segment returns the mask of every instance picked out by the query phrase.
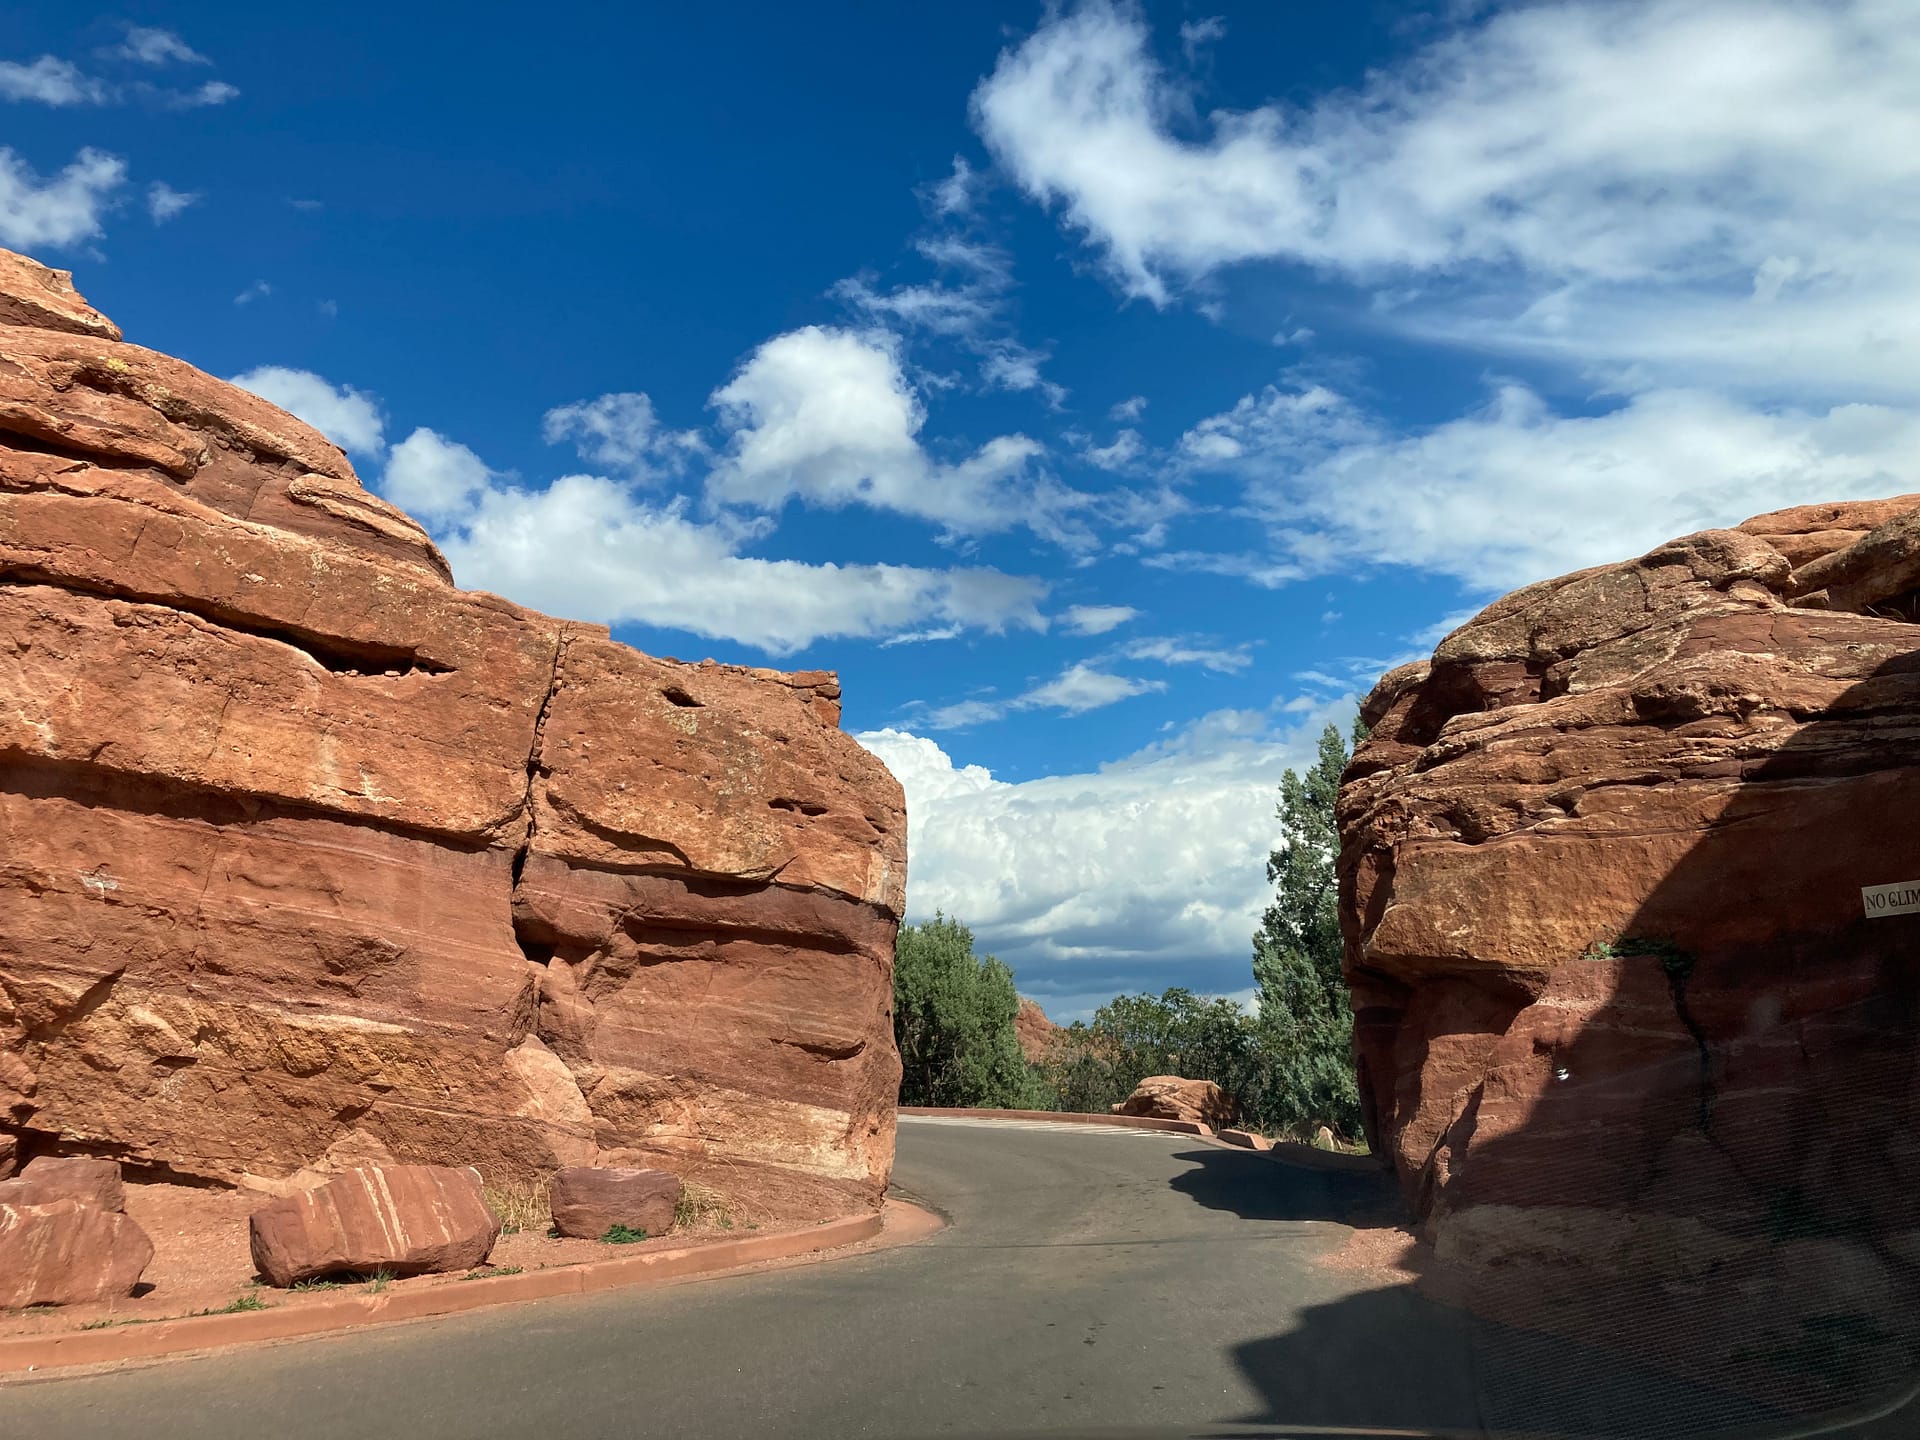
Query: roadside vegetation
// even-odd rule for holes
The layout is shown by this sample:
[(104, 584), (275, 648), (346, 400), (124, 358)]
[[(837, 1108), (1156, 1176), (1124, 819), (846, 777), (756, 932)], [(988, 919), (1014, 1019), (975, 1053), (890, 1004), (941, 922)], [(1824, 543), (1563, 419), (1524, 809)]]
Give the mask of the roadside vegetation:
[(1059, 1033), (1047, 1055), (1032, 1063), (1021, 1052), (1015, 1028), (1018, 999), (1011, 970), (992, 956), (977, 956), (969, 927), (945, 915), (901, 929), (895, 956), (895, 1031), (903, 1063), (901, 1104), (1105, 1112), (1150, 1074), (1213, 1080), (1237, 1100), (1245, 1123), (1269, 1133), (1311, 1137), (1323, 1126), (1345, 1140), (1359, 1137), (1360, 1117), (1351, 1056), (1352, 1013), (1343, 977), (1334, 865), (1338, 845), (1333, 806), (1350, 749), (1337, 728), (1330, 725), (1320, 738), (1316, 762), (1303, 774), (1284, 772), (1278, 812), (1286, 838), (1266, 864), (1274, 896), (1253, 939), (1251, 965), (1259, 1001), (1254, 1007), (1176, 987), (1158, 994), (1121, 995)]

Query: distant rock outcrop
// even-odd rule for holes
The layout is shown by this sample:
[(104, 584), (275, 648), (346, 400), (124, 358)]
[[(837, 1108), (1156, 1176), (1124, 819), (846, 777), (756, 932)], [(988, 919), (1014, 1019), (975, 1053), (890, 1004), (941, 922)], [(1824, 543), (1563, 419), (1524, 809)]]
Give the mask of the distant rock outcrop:
[(1041, 1063), (1053, 1055), (1061, 1037), (1067, 1033), (1065, 1028), (1051, 1021), (1037, 1001), (1020, 996), (1015, 1018), (1015, 1029), (1022, 1053), (1029, 1063)]
[[(1349, 767), (1340, 799), (1342, 909), (1366, 1127), (1450, 1265), (1559, 1274), (1538, 1296), (1606, 1284), (1612, 1324), (1694, 1307), (1676, 1326), (1700, 1361), (1745, 1354), (1783, 1374), (1781, 1356), (1901, 1331), (1893, 1296), (1910, 1295), (1920, 1260), (1920, 907), (1904, 899), (1920, 878), (1920, 495), (1884, 501), (1806, 506), (1672, 541), (1639, 558), (1532, 586), (1497, 602), (1442, 641), (1431, 661), (1391, 671), (1362, 707), (1372, 733)], [(1809, 1286), (1814, 1271), (1854, 1279)]]
[(110, 1154), (140, 1172), (287, 1189), (355, 1164), (473, 1164), (490, 1184), (532, 1184), (565, 1164), (660, 1165), (771, 1213), (823, 1213), (878, 1202), (890, 1168), (898, 1065), (889, 1023), (891, 957), (906, 877), (903, 795), (889, 772), (841, 730), (835, 676), (658, 660), (611, 641), (603, 627), (559, 621), (451, 584), (447, 564), (415, 521), (362, 488), (340, 450), (290, 414), (182, 362), (129, 344), (54, 271), (0, 251), (0, 1130), (26, 1153)]

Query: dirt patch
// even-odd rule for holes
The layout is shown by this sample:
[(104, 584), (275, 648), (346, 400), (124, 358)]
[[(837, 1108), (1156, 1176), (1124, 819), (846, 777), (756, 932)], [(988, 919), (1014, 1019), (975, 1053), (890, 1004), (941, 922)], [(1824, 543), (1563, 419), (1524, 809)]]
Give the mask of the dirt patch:
[(1413, 1283), (1419, 1280), (1426, 1263), (1424, 1249), (1411, 1231), (1400, 1227), (1368, 1227), (1352, 1230), (1342, 1245), (1322, 1255), (1319, 1263), (1329, 1268), (1364, 1277), (1375, 1286)]
[[(219, 1312), (305, 1304), (377, 1287), (395, 1293), (487, 1275), (531, 1271), (732, 1239), (772, 1227), (771, 1219), (737, 1219), (729, 1206), (712, 1202), (687, 1207), (683, 1222), (665, 1235), (627, 1244), (556, 1237), (533, 1225), (501, 1234), (484, 1268), (458, 1275), (443, 1274), (379, 1281), (321, 1282), (286, 1292), (259, 1282), (249, 1249), (248, 1217), (275, 1198), (261, 1192), (176, 1185), (128, 1183), (124, 1210), (150, 1235), (156, 1249), (136, 1295), (85, 1306), (46, 1307), (0, 1312), (0, 1337), (38, 1335)], [(786, 1218), (786, 1224), (810, 1223), (823, 1217), (810, 1214)]]

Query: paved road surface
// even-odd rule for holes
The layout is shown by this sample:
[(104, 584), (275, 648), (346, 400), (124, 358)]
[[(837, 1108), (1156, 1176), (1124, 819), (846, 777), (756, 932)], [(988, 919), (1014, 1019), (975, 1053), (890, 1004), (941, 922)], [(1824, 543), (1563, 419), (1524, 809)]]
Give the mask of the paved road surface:
[(1024, 1123), (903, 1118), (896, 1186), (950, 1215), (952, 1226), (918, 1245), (831, 1263), (666, 1289), (563, 1300), (90, 1377), (0, 1387), (0, 1436), (39, 1440), (118, 1435), (150, 1440), (327, 1440), (624, 1437), (928, 1436), (1241, 1421), (1318, 1425), (1496, 1428), (1669, 1436), (1741, 1416), (1706, 1398), (1566, 1345), (1479, 1325), (1398, 1288), (1366, 1290), (1314, 1260), (1346, 1235), (1339, 1223), (1380, 1200), (1371, 1178), (1293, 1169), (1267, 1157), (1156, 1132)]

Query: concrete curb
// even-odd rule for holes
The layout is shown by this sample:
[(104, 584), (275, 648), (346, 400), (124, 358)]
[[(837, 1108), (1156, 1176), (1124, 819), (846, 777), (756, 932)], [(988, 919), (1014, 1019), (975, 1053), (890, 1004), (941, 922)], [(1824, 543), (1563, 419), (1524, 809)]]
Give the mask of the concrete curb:
[(897, 1114), (908, 1116), (1032, 1120), (1060, 1123), (1104, 1125), (1127, 1128), (1148, 1129), (1213, 1138), (1215, 1131), (1205, 1123), (1168, 1120), (1149, 1117), (1121, 1116), (1084, 1113), (975, 1108), (908, 1107), (898, 1107)]
[(452, 1315), (498, 1305), (652, 1285), (845, 1247), (881, 1237), (893, 1212), (901, 1244), (923, 1237), (945, 1223), (919, 1207), (889, 1200), (886, 1211), (843, 1217), (810, 1227), (504, 1276), (481, 1278), (406, 1291), (346, 1297), (230, 1314), (187, 1317), (96, 1330), (0, 1339), (0, 1375), (148, 1359), (181, 1353), (325, 1334), (353, 1328)]
[(1222, 1129), (1217, 1133), (1205, 1123), (1083, 1113), (971, 1108), (899, 1107), (897, 1114), (913, 1116), (1036, 1120), (1062, 1123), (1106, 1125), (1167, 1131), (1197, 1136), (1221, 1144), (1266, 1154), (1277, 1161), (1300, 1168), (1357, 1173), (1374, 1173), (1386, 1170), (1385, 1164), (1374, 1156), (1325, 1151), (1296, 1141), (1275, 1140), (1238, 1129)]

